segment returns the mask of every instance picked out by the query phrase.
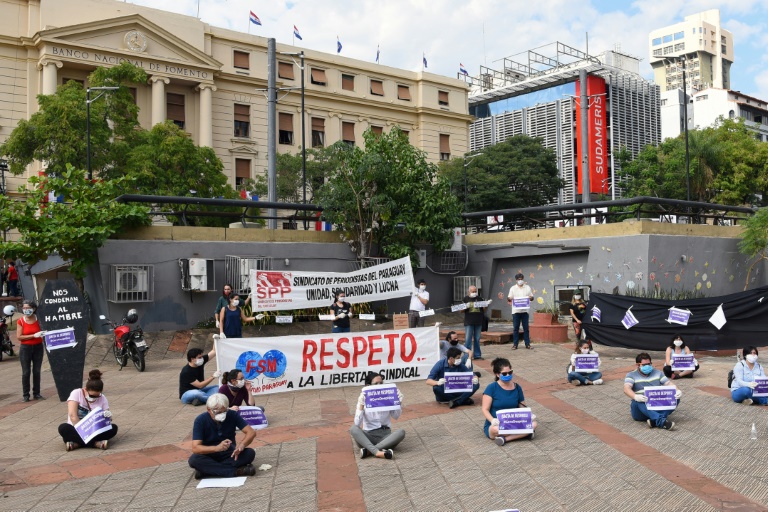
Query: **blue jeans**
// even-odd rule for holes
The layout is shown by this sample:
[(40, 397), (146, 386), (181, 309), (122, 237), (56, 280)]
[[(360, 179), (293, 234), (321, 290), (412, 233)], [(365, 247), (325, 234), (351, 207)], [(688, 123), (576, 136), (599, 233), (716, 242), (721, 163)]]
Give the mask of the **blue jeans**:
[(525, 347), (530, 347), (529, 326), (529, 313), (516, 313), (512, 315), (513, 319), (513, 345), (515, 348), (518, 347), (519, 339), (519, 328), (522, 322), (523, 330)]
[(350, 328), (349, 326), (345, 327), (333, 326), (332, 329), (332, 333), (346, 333), (350, 332)]
[(479, 383), (473, 385), (473, 389), (472, 392), (458, 393), (446, 393), (443, 391), (444, 387), (442, 386), (433, 386), (433, 391), (435, 395), (437, 402), (447, 402), (455, 400), (457, 401), (458, 405), (464, 405), (469, 398), (479, 389)]
[[(670, 410), (656, 411), (647, 409), (646, 403), (634, 401), (631, 402), (631, 416), (636, 421), (645, 421), (649, 418), (656, 427), (662, 427), (666, 421), (668, 416), (675, 410)], [(681, 400), (677, 400), (678, 406)]]
[[(470, 350), (473, 350), (473, 357), (476, 358), (481, 357), (480, 340), (481, 334), (482, 324), (478, 325), (469, 325), (465, 326), (465, 347)], [(473, 342), (474, 344), (474, 351), (473, 348)]]
[(195, 398), (196, 399), (204, 403), (205, 403), (210, 396), (218, 392), (219, 386), (215, 385), (211, 385), (200, 389), (189, 390), (182, 394), (181, 399), (182, 403), (187, 404), (191, 404)]
[(753, 390), (750, 388), (745, 386), (732, 390), (732, 398), (734, 402), (741, 402), (747, 398), (751, 398), (756, 404), (761, 405), (768, 405), (768, 397), (753, 397)]
[(207, 454), (192, 454), (188, 461), (189, 466), (201, 472), (204, 477), (219, 477), (230, 478), (235, 476), (237, 469), (248, 464), (252, 463), (255, 458), (255, 450), (251, 448), (246, 448), (241, 452), (236, 461), (232, 456), (234, 449), (233, 447), (226, 451)]
[(601, 378), (602, 376), (601, 372), (594, 372), (586, 374), (582, 373), (574, 372), (569, 372), (567, 379), (570, 384), (573, 380), (578, 380), (584, 386), (588, 380), (592, 382)]

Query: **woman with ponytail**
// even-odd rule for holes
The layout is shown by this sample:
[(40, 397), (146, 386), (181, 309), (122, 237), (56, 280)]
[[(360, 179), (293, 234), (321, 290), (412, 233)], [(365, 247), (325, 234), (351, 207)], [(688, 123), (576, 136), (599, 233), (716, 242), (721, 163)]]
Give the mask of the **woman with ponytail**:
[(116, 434), (118, 429), (117, 425), (111, 423), (111, 428), (97, 435), (86, 444), (82, 439), (74, 426), (94, 409), (101, 408), (104, 412), (104, 417), (111, 419), (112, 415), (106, 397), (102, 394), (103, 388), (102, 373), (97, 369), (89, 371), (89, 377), (84, 387), (72, 391), (67, 401), (68, 412), (67, 423), (63, 423), (59, 426), (58, 430), (65, 444), (67, 452), (85, 446), (106, 450), (108, 446), (108, 440), (113, 438)]

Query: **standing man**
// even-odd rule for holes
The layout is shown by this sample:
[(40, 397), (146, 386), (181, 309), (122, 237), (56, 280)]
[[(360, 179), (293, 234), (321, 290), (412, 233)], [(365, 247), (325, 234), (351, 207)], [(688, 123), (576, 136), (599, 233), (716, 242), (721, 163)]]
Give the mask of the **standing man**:
[[(651, 386), (668, 386), (677, 387), (660, 371), (653, 368), (651, 358), (648, 353), (641, 353), (636, 356), (637, 369), (627, 374), (625, 378), (624, 393), (632, 399), (630, 411), (632, 418), (636, 421), (646, 421), (650, 429), (656, 427), (666, 430), (674, 430), (675, 423), (667, 419), (674, 410), (648, 410), (646, 405), (647, 399), (644, 393), (644, 388)], [(675, 394), (678, 405), (682, 393), (678, 388)]]
[(200, 348), (193, 348), (188, 350), (187, 355), (188, 364), (183, 367), (180, 373), (179, 382), (179, 395), (182, 403), (196, 406), (205, 404), (207, 399), (218, 391), (218, 384), (210, 384), (221, 375), (218, 370), (210, 377), (206, 379), (204, 366), (211, 358), (215, 357), (215, 346), (208, 354), (204, 354)]
[(529, 317), (530, 303), (534, 298), (530, 286), (525, 283), (523, 273), (518, 273), (515, 277), (517, 281), (516, 285), (511, 287), (508, 296), (508, 303), (512, 306), (511, 310), (513, 319), (513, 349), (517, 350), (519, 341), (519, 329), (521, 322), (523, 327), (525, 349), (533, 349), (530, 343), (529, 328)]
[(463, 298), (463, 302), (468, 306), (464, 313), (465, 339), (465, 347), (473, 352), (475, 360), (482, 360), (480, 344), (481, 332), (486, 308), (482, 307), (476, 307), (477, 302), (483, 301), (483, 298), (479, 296), (476, 286), (470, 286), (468, 290), (468, 294)]
[(424, 320), (419, 313), (426, 310), (426, 306), (429, 301), (429, 292), (426, 291), (426, 282), (423, 278), (418, 281), (418, 288), (412, 295), (409, 310), (409, 328), (424, 327)]

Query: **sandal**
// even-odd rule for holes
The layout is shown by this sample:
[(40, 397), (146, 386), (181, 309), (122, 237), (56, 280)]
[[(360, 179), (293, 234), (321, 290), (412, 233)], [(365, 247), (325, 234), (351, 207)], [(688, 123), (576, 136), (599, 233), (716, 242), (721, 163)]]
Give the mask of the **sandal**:
[(78, 448), (80, 446), (76, 443), (72, 442), (67, 442), (66, 441), (65, 446), (67, 452), (72, 451)]
[(99, 441), (95, 443), (95, 447), (98, 448), (100, 448), (102, 450), (106, 450), (108, 447), (108, 441), (106, 440), (102, 440), (104, 441)]

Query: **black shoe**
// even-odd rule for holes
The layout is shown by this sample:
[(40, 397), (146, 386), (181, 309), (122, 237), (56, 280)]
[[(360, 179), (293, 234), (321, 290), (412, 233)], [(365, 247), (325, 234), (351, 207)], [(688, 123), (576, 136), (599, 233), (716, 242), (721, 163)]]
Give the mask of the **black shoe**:
[(197, 480), (201, 480), (203, 477), (203, 473), (199, 470), (195, 470), (194, 475), (194, 479)]
[(481, 377), (481, 373), (476, 371), (474, 372), (473, 372), (475, 376), (479, 378)]
[(462, 404), (460, 405), (465, 405), (469, 406), (474, 405), (474, 400), (470, 398), (467, 398), (465, 402)]
[(30, 401), (30, 397), (28, 396), (24, 396), (22, 400), (22, 402), (28, 402)]
[(45, 400), (45, 399), (42, 395), (38, 394), (35, 394), (34, 397), (35, 400)]
[(252, 464), (247, 464), (247, 465), (237, 468), (236, 472), (236, 476), (254, 476), (256, 472), (256, 470)]
[(385, 449), (387, 450), (382, 450), (384, 451), (385, 459), (391, 460), (394, 456), (394, 453), (392, 449)]
[(452, 409), (453, 409), (459, 406), (458, 400), (451, 400), (449, 403), (449, 408)]
[(361, 459), (365, 458), (369, 455), (369, 451), (365, 448), (361, 448), (360, 451), (360, 457)]
[(665, 430), (674, 430), (675, 426), (675, 423), (669, 420), (666, 420), (664, 424), (661, 428)]

